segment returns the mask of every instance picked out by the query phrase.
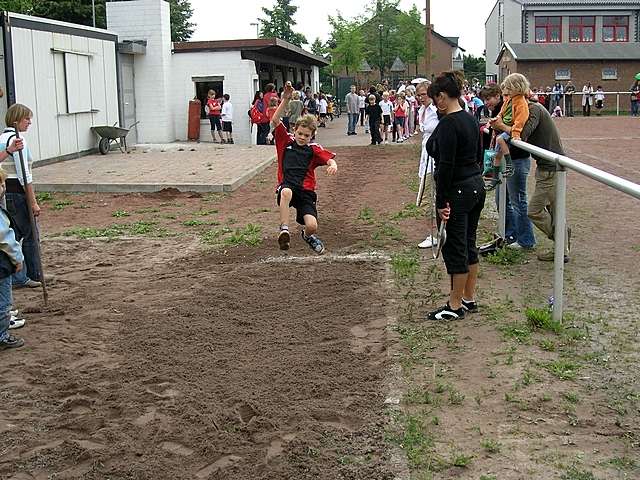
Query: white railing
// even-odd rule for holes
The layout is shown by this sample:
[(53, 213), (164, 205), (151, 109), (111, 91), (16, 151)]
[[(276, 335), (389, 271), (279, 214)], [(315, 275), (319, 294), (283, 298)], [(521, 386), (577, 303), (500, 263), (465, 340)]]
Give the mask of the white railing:
[[(617, 190), (632, 196), (640, 200), (640, 185), (578, 161), (563, 155), (557, 154), (522, 141), (512, 139), (511, 144), (536, 156), (553, 162), (557, 165), (556, 178), (556, 203), (554, 213), (554, 232), (566, 232), (566, 169), (572, 170)], [(559, 235), (554, 234), (554, 281), (553, 290), (554, 294), (553, 313), (554, 320), (562, 321), (563, 312), (563, 292), (564, 270), (565, 238), (564, 233)], [(506, 209), (506, 182), (503, 181), (500, 187), (499, 226), (499, 233), (504, 239), (505, 231)]]
[[(631, 108), (631, 91), (619, 92), (599, 92), (595, 91), (591, 95), (591, 110), (595, 110), (595, 97), (596, 93), (601, 93), (605, 95), (604, 106), (604, 110), (607, 110), (607, 96), (616, 95), (616, 116), (620, 116), (621, 112), (621, 96), (626, 96), (630, 112)], [(571, 95), (563, 94), (561, 101), (563, 109), (563, 114), (566, 114), (566, 107), (568, 98), (573, 96), (572, 101), (573, 112), (582, 108), (582, 99), (583, 93), (580, 91), (576, 91)], [(545, 92), (544, 95), (549, 97), (549, 101), (553, 94)]]

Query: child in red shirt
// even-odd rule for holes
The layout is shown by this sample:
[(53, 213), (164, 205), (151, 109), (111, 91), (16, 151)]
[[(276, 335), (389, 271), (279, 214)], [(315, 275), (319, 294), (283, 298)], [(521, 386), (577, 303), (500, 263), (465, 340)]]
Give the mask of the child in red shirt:
[(337, 174), (337, 164), (334, 159), (335, 153), (326, 150), (318, 144), (310, 142), (317, 128), (316, 118), (311, 115), (304, 115), (297, 120), (293, 129), (293, 135), (289, 133), (281, 120), (283, 114), (287, 109), (294, 90), (290, 82), (287, 82), (282, 96), (282, 100), (271, 120), (276, 147), (278, 162), (278, 182), (276, 193), (280, 216), (280, 223), (278, 241), (281, 250), (288, 250), (290, 246), (289, 217), (289, 206), (296, 208), (296, 221), (303, 226), (302, 237), (313, 251), (319, 255), (325, 252), (324, 244), (316, 235), (318, 228), (317, 216), (315, 168), (327, 164), (327, 175)]

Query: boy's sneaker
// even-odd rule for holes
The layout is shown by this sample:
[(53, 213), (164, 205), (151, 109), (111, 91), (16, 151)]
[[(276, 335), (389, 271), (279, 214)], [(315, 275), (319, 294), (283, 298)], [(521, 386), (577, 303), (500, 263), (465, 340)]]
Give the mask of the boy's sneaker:
[(24, 343), (24, 339), (11, 335), (7, 335), (4, 339), (0, 340), (0, 350), (23, 347)]
[(285, 224), (280, 227), (280, 231), (278, 236), (278, 240), (279, 246), (281, 250), (288, 250), (290, 247), (290, 233), (288, 228)]
[(501, 180), (496, 176), (492, 176), (494, 177), (484, 179), (484, 185), (485, 191), (490, 191), (494, 190), (497, 186), (501, 184)]
[(307, 242), (312, 250), (319, 255), (325, 254), (325, 248), (322, 241), (315, 235), (306, 236), (304, 230), (302, 232), (302, 237), (305, 242)]
[(428, 313), (427, 319), (432, 320), (438, 320), (442, 321), (455, 320), (464, 318), (465, 314), (465, 308), (461, 306), (459, 309), (455, 310), (450, 307), (448, 301), (446, 305)]
[(25, 319), (21, 318), (17, 318), (12, 316), (10, 320), (9, 329), (18, 329), (24, 327), (25, 323), (26, 323)]
[(462, 307), (465, 311), (469, 313), (473, 313), (477, 311), (478, 309), (477, 302), (473, 301), (468, 301), (463, 298), (461, 301), (462, 305)]

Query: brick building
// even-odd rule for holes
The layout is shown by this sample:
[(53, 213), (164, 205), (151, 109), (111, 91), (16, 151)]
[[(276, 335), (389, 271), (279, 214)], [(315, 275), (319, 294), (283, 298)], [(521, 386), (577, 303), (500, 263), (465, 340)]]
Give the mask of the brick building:
[(630, 86), (636, 73), (640, 71), (640, 2), (625, 0), (498, 0), (485, 24), (487, 65), (487, 80), (501, 81), (509, 73), (519, 72), (528, 77), (534, 86), (545, 86), (570, 80), (580, 89), (589, 80), (594, 87), (601, 84), (606, 91), (626, 91)]

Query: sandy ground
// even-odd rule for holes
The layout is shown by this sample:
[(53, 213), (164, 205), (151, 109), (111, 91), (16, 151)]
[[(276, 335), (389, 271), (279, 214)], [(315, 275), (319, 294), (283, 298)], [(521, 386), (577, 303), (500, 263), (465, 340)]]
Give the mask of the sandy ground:
[[(43, 307), (37, 291), (16, 291), (16, 304), (27, 313), (28, 325), (18, 333), (28, 342), (23, 349), (2, 353), (0, 368), (0, 479), (381, 479), (408, 478), (405, 466), (396, 462), (399, 447), (408, 454), (415, 478), (584, 479), (564, 475), (587, 470), (600, 479), (639, 478), (640, 443), (637, 326), (635, 320), (640, 295), (638, 202), (575, 175), (570, 175), (570, 213), (576, 241), (567, 273), (567, 304), (577, 327), (589, 329), (576, 348), (583, 357), (576, 359), (555, 339), (557, 351), (542, 351), (543, 335), (535, 331), (526, 342), (505, 338), (503, 326), (522, 321), (526, 306), (543, 304), (551, 288), (551, 266), (526, 255), (526, 263), (506, 268), (484, 262), (479, 294), (481, 313), (452, 325), (428, 325), (423, 320), (424, 312), (440, 303), (447, 288), (442, 265), (420, 252), (420, 274), (409, 284), (394, 283), (385, 255), (411, 252), (425, 233), (425, 222), (411, 211), (417, 154), (415, 145), (379, 147), (338, 147), (339, 177), (319, 176), (320, 235), (329, 249), (326, 257), (315, 257), (296, 235), (288, 258), (280, 255), (274, 237), (277, 218), (273, 197), (275, 171), (273, 166), (233, 194), (205, 195), (167, 191), (149, 195), (57, 194), (43, 201), (44, 258), (47, 272), (54, 275), (49, 306)], [(566, 119), (561, 125), (569, 153), (638, 182), (639, 122), (629, 119)], [(430, 464), (415, 463), (410, 447), (418, 434), (397, 440), (395, 432), (413, 416), (428, 445), (417, 456)], [(541, 364), (558, 359), (580, 362), (579, 375), (563, 382), (552, 376)], [(393, 414), (385, 404), (393, 383), (403, 386), (400, 409)], [(417, 387), (440, 401), (414, 402)], [(482, 228), (486, 236), (494, 227), (488, 208)], [(492, 438), (502, 446), (491, 453), (481, 443)], [(588, 139), (596, 131), (604, 138), (630, 137), (623, 141)], [(417, 332), (421, 342), (407, 342), (407, 331)], [(566, 393), (575, 394), (579, 402), (568, 404)]]

